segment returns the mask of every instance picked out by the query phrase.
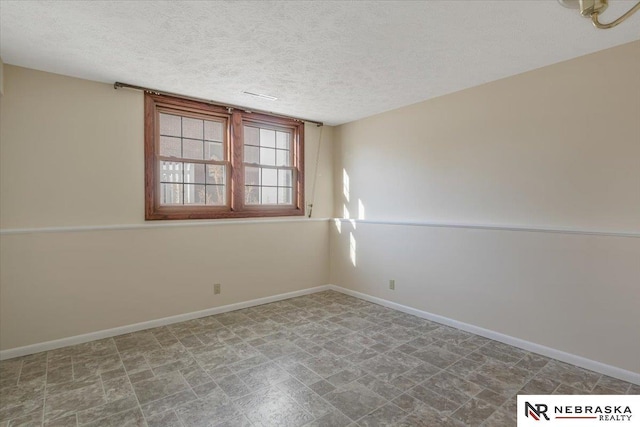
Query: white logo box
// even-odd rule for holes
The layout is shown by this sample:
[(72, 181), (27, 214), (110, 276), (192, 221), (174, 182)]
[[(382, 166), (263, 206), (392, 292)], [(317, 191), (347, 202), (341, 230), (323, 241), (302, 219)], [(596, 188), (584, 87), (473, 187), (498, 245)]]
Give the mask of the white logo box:
[(536, 426), (540, 427), (545, 426), (583, 427), (608, 425), (613, 426), (640, 426), (640, 395), (517, 395), (517, 427)]

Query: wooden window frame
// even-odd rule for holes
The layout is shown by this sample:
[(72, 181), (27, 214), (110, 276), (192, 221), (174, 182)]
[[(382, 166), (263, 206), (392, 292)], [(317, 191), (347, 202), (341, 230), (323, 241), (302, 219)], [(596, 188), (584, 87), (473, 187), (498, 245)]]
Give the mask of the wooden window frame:
[[(301, 216), (305, 214), (304, 195), (304, 123), (298, 120), (258, 113), (254, 113), (196, 101), (149, 93), (145, 93), (145, 149), (145, 220), (169, 220), (247, 218), (286, 216)], [(227, 206), (201, 205), (160, 205), (160, 161), (159, 148), (160, 140), (159, 117), (160, 112), (207, 119), (225, 120), (224, 145), (225, 160), (210, 163), (225, 163), (227, 167)], [(293, 203), (289, 205), (245, 205), (244, 137), (243, 132), (245, 122), (290, 130), (292, 137), (291, 141), (293, 176)], [(189, 164), (190, 159), (172, 158), (172, 161), (182, 161)]]

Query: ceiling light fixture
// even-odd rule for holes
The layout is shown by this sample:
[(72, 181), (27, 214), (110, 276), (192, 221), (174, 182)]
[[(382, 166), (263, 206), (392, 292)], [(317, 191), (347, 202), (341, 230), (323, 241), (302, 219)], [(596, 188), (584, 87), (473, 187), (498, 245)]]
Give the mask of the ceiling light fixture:
[(609, 23), (600, 23), (599, 18), (600, 14), (604, 12), (608, 6), (608, 0), (557, 0), (563, 6), (574, 9), (580, 9), (582, 16), (591, 19), (595, 27), (601, 29), (608, 29), (616, 26), (634, 13), (640, 10), (640, 2), (639, 2), (616, 20)]
[(247, 91), (243, 91), (243, 93), (253, 96), (268, 100), (273, 101), (277, 100), (279, 98), (272, 96), (263, 94), (255, 93)]

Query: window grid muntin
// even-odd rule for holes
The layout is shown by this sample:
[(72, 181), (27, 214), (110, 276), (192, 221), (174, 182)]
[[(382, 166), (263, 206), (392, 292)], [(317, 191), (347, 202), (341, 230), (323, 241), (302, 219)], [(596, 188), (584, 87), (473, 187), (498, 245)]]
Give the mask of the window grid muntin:
[[(229, 206), (229, 196), (230, 190), (228, 184), (230, 180), (230, 163), (227, 159), (229, 151), (225, 143), (228, 126), (228, 120), (223, 118), (215, 119), (197, 114), (192, 115), (186, 112), (175, 111), (170, 109), (158, 108), (158, 144), (157, 153), (159, 176), (158, 180), (160, 193), (159, 206), (212, 206)], [(204, 182), (190, 182), (185, 179), (185, 164), (205, 164)], [(162, 176), (165, 162), (173, 162), (181, 165), (182, 178), (181, 182), (173, 181), (163, 181)], [(181, 157), (165, 156), (159, 154), (162, 150), (162, 137), (180, 140)], [(180, 119), (180, 136), (160, 133), (163, 115)], [(202, 139), (184, 136), (184, 119), (202, 121)], [(202, 159), (185, 157), (184, 150), (184, 140), (202, 142)], [(207, 173), (208, 169), (206, 165), (224, 166), (223, 184), (215, 184), (207, 183)], [(168, 185), (180, 185), (182, 189), (180, 203), (162, 203), (167, 200), (163, 190)], [(206, 143), (220, 143), (222, 150), (222, 160), (206, 159)], [(221, 138), (216, 139), (206, 138), (206, 127), (207, 122), (220, 124), (222, 128), (221, 133)], [(209, 191), (219, 187), (223, 187), (222, 198), (222, 203), (207, 203)], [(198, 186), (204, 187), (204, 203), (191, 203), (190, 200), (197, 200), (192, 195), (190, 186), (193, 186), (193, 191)], [(216, 194), (220, 198), (220, 192)]]
[[(258, 137), (257, 144), (253, 143), (247, 143), (246, 136), (243, 141), (243, 161), (246, 156), (247, 151), (246, 147), (252, 147), (257, 149), (258, 157), (258, 162), (243, 162), (245, 183), (244, 188), (244, 201), (247, 206), (291, 206), (295, 204), (295, 199), (294, 186), (296, 182), (296, 170), (294, 158), (295, 154), (293, 141), (296, 135), (292, 129), (284, 128), (260, 122), (245, 122), (243, 125), (243, 134), (247, 135), (247, 128), (257, 129), (258, 133)], [(247, 168), (258, 168), (258, 185), (252, 184), (247, 184)], [(276, 170), (276, 185), (268, 185), (264, 184), (264, 170)], [(280, 185), (280, 171), (291, 171), (291, 180), (290, 185)], [(275, 203), (266, 203), (264, 199), (265, 189), (271, 188), (275, 189)], [(274, 164), (270, 164), (262, 163), (263, 150), (269, 150), (273, 151)], [(263, 131), (273, 131), (273, 146), (269, 145), (263, 145), (262, 141), (263, 135)], [(288, 149), (278, 148), (279, 144), (278, 139), (279, 134), (288, 136), (287, 141)], [(287, 153), (287, 165), (280, 165), (278, 161), (278, 153)], [(285, 201), (281, 202), (280, 191), (289, 192), (289, 202)], [(257, 202), (250, 202), (250, 196), (257, 190)]]

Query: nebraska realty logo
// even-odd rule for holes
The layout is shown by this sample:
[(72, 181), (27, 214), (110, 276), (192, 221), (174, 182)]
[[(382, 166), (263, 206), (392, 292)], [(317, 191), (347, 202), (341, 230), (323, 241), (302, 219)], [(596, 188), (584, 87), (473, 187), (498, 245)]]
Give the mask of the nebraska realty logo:
[(604, 424), (630, 426), (640, 426), (640, 395), (517, 395), (518, 414), (517, 415), (518, 427), (537, 425), (538, 426), (571, 426), (586, 427), (596, 425), (600, 426)]

